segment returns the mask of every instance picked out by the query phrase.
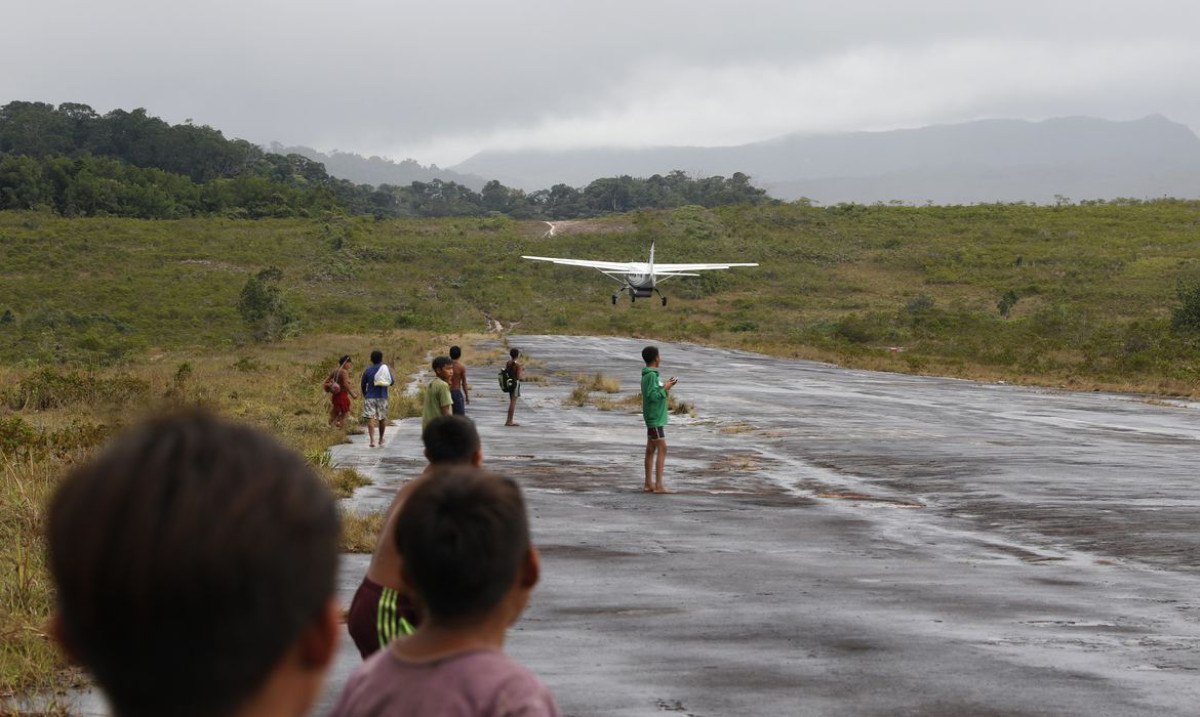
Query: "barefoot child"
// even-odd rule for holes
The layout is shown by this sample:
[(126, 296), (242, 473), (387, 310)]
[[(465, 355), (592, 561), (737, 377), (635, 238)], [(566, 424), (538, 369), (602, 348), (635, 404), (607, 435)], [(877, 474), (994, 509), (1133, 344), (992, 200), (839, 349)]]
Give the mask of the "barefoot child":
[(510, 351), (510, 359), (506, 364), (505, 369), (512, 378), (513, 382), (509, 395), (510, 397), (505, 426), (520, 426), (514, 420), (515, 409), (520, 393), (520, 386), (523, 375), (523, 367), (517, 360), (520, 355), (520, 351), (513, 347)]
[(369, 659), (351, 675), (332, 713), (332, 717), (366, 717), (378, 715), (428, 715), (554, 717), (559, 713), (548, 688), (532, 673), (502, 652), (507, 630), (521, 614), (539, 577), (539, 557), (531, 543), (525, 506), (515, 481), (476, 468), (450, 467), (420, 480), (402, 505), (393, 537), (402, 559), (401, 579), (422, 604), (422, 623), (413, 635), (395, 641)]
[[(673, 377), (664, 383), (659, 376), (660, 353), (656, 346), (647, 346), (642, 351), (642, 357), (646, 365), (642, 370), (641, 387), (644, 420), (647, 427), (647, 439), (644, 463), (645, 474), (643, 492), (665, 493), (672, 492), (665, 488), (663, 481), (663, 472), (667, 447), (665, 436), (665, 427), (668, 421), (668, 392), (678, 381)], [(654, 479), (652, 484), (652, 467)]]

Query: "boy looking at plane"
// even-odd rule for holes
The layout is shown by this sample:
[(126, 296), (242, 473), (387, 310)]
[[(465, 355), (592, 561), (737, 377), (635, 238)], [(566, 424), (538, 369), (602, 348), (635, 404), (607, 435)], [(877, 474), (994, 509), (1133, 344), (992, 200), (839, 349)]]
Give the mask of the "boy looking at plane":
[[(643, 492), (669, 493), (663, 482), (663, 472), (667, 447), (665, 436), (665, 427), (668, 422), (668, 393), (679, 380), (674, 377), (663, 383), (659, 375), (660, 353), (656, 346), (646, 346), (642, 351), (642, 357), (646, 365), (642, 368), (641, 387), (643, 415), (647, 430), (647, 440), (644, 463), (645, 474)], [(652, 467), (654, 474), (654, 482), (652, 483)]]
[(515, 409), (520, 393), (520, 387), (523, 376), (523, 367), (517, 360), (520, 355), (520, 351), (516, 348), (510, 348), (510, 360), (506, 363), (505, 370), (511, 378), (513, 382), (511, 388), (508, 392), (510, 397), (505, 426), (520, 426), (514, 420)]
[(435, 376), (428, 385), (425, 395), (422, 422), (423, 428), (436, 418), (443, 415), (451, 415), (452, 401), (449, 382), (453, 376), (453, 367), (451, 359), (445, 356), (438, 356), (432, 362), (432, 366)]
[(516, 482), (470, 466), (439, 469), (431, 476), (418, 482), (401, 507), (393, 537), (401, 558), (400, 579), (420, 600), (423, 622), (413, 635), (395, 641), (362, 664), (348, 680), (331, 717), (365, 717), (381, 715), (458, 715), (462, 717), (555, 717), (559, 714), (550, 691), (535, 675), (502, 652), (508, 628), (520, 617), (539, 578), (539, 557), (531, 542), (526, 509)]
[(452, 415), (466, 415), (466, 406), (469, 402), (469, 388), (467, 382), (467, 374), (465, 365), (460, 361), (462, 353), (460, 346), (452, 346), (449, 350), (449, 356), (452, 362), (452, 376), (450, 380), (450, 390), (452, 402)]
[(447, 416), (434, 419), (421, 431), (425, 457), (430, 462), (421, 477), (404, 485), (397, 493), (387, 511), (384, 525), (379, 535), (366, 575), (353, 597), (347, 619), (348, 631), (364, 660), (396, 638), (412, 633), (419, 621), (411, 600), (403, 594), (400, 578), (400, 557), (392, 539), (400, 507), (417, 482), (427, 477), (437, 468), (458, 465), (481, 466), (483, 457), (479, 435), (473, 423), (464, 417)]
[(225, 717), (229, 715), (307, 715), (336, 649), (340, 617), (334, 591), (340, 525), (333, 496), (302, 458), (265, 434), (202, 412), (187, 412), (146, 422), (119, 436), (95, 458), (69, 472), (51, 502), (47, 518), (48, 564), (58, 591), (51, 632), (69, 657), (88, 668), (117, 716), (172, 715), (187, 717)]
[[(372, 365), (365, 369), (361, 377), (360, 388), (363, 399), (363, 416), (367, 421), (370, 447), (384, 446), (384, 435), (389, 416), (388, 411), (388, 388), (395, 383), (387, 364), (382, 363), (383, 353), (379, 350), (373, 350), (370, 356)], [(376, 431), (379, 435), (376, 443)]]

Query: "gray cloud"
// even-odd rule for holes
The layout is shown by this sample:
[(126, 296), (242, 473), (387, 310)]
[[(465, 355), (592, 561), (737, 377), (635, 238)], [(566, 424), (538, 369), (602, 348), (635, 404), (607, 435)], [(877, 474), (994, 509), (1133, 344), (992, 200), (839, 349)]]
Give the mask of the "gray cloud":
[(1157, 112), (1198, 129), (1200, 101), (1194, 89), (1200, 58), (1190, 34), (1200, 22), (1200, 5), (1192, 2), (1030, 1), (983, 3), (966, 0), (852, 0), (818, 5), (787, 0), (649, 0), (414, 3), (362, 0), (327, 3), (214, 0), (198, 5), (137, 0), (42, 0), (5, 14), (8, 27), (0, 53), (0, 100), (81, 101), (101, 110), (142, 107), (174, 123), (192, 119), (240, 137), (450, 164), (481, 148), (672, 144), (714, 145), (757, 140), (789, 132), (881, 129), (989, 117), (1041, 118), (1079, 113), (1126, 120)]

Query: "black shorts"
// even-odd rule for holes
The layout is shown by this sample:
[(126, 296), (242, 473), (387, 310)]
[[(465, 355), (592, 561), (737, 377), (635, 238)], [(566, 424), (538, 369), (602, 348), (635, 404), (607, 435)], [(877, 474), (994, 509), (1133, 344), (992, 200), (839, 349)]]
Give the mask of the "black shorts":
[(660, 426), (658, 427), (651, 427), (647, 426), (647, 436), (649, 441), (665, 439), (665, 427)]

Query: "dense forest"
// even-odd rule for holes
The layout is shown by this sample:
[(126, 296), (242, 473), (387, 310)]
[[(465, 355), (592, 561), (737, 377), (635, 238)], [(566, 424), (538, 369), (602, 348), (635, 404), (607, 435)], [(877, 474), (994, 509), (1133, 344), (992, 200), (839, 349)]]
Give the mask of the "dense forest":
[(64, 103), (56, 107), (46, 103), (14, 101), (0, 108), (0, 209), (49, 209), (63, 216), (109, 216), (147, 218), (218, 216), (249, 218), (314, 216), (326, 212), (383, 217), (469, 217), (502, 214), (517, 219), (568, 219), (645, 209), (698, 205), (706, 207), (743, 203), (758, 204), (772, 201), (742, 173), (726, 177), (691, 178), (681, 171), (642, 179), (626, 176), (597, 179), (581, 189), (563, 185), (528, 193), (491, 181), (479, 193), (452, 181), (412, 182), (409, 186), (363, 185), (330, 176), (323, 165), (298, 154), (272, 154), (243, 139), (226, 139), (219, 130), (190, 123), (172, 125), (139, 109), (98, 114), (86, 104)]

